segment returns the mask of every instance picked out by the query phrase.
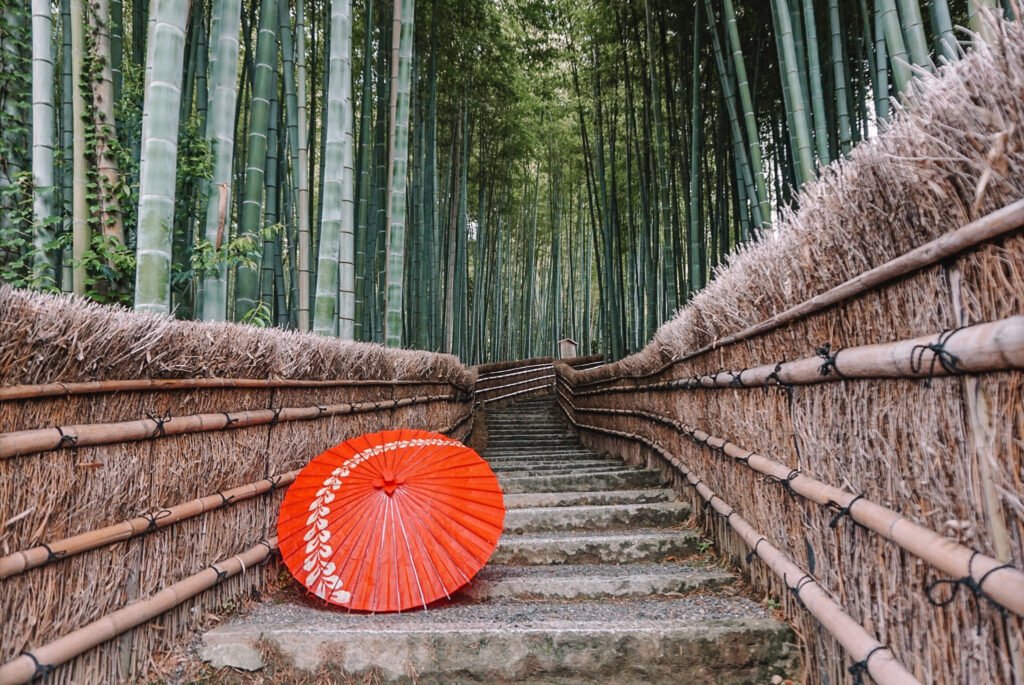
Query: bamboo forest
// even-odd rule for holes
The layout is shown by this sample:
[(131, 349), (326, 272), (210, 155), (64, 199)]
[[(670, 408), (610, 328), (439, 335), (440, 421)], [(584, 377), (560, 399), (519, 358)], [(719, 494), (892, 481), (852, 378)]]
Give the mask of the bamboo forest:
[(454, 354), (471, 363), (554, 354), (559, 339), (574, 338), (583, 352), (618, 358), (641, 349), (659, 326), (708, 282), (731, 253), (800, 203), (798, 191), (825, 167), (883, 129), (915, 74), (959, 59), (979, 31), (985, 10), (1015, 16), (1014, 0), (418, 0), (8, 0), (0, 15), (0, 280), (16, 286), (75, 293), (93, 300), (186, 319), (226, 320)]

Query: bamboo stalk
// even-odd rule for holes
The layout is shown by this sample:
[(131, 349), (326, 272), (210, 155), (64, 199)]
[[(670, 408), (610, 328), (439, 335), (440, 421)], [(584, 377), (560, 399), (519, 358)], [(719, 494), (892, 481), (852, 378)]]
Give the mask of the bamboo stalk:
[(726, 371), (663, 382), (608, 387), (584, 392), (572, 392), (576, 397), (603, 393), (706, 388), (746, 388), (772, 386), (805, 385), (849, 379), (908, 378), (927, 378), (957, 374), (1024, 369), (1024, 316), (1019, 315), (997, 321), (891, 343), (875, 344), (848, 348), (832, 353), (823, 348), (819, 355), (785, 363), (769, 364), (736, 371)]
[(787, 484), (791, 491), (814, 503), (846, 513), (853, 521), (893, 542), (902, 549), (925, 561), (934, 568), (954, 578), (972, 578), (976, 583), (985, 578), (983, 591), (987, 596), (1018, 615), (1024, 616), (1024, 572), (1017, 568), (1005, 566), (1004, 562), (981, 553), (914, 522), (891, 509), (801, 473), (794, 474), (793, 469), (783, 463), (739, 446), (726, 439), (687, 425), (668, 416), (638, 410), (574, 407), (574, 412), (638, 417), (667, 426), (714, 451), (718, 451), (760, 473)]
[(497, 397), (477, 401), (478, 404), (484, 404), (511, 398), (535, 391), (547, 389), (551, 387), (550, 383), (544, 385), (526, 389), (510, 393)]
[(136, 391), (163, 391), (197, 389), (243, 389), (358, 387), (444, 385), (466, 391), (470, 390), (449, 380), (434, 381), (424, 380), (307, 380), (281, 379), (215, 378), (192, 378), (188, 379), (137, 379), (18, 385), (14, 386), (0, 387), (0, 402), (4, 401)]
[[(1003, 237), (1024, 227), (1024, 200), (1019, 200), (974, 221), (955, 231), (943, 235), (879, 266), (862, 273), (827, 291), (749, 327), (672, 360), (655, 370), (630, 377), (637, 378), (653, 376), (663, 372), (677, 363), (684, 362), (729, 345), (767, 333), (848, 300), (925, 268), (933, 266), (974, 247)], [(577, 385), (588, 385), (607, 381), (603, 380), (583, 381)]]
[(38, 666), (53, 667), (63, 664), (93, 648), (176, 607), (226, 579), (243, 573), (267, 559), (277, 546), (277, 538), (273, 537), (239, 554), (214, 564), (163, 589), (149, 598), (132, 603), (49, 643), (33, 649), (0, 666), (0, 683), (7, 685), (20, 685), (35, 679)]
[(209, 495), (151, 513), (134, 517), (111, 525), (9, 554), (0, 558), (0, 580), (46, 564), (111, 544), (137, 537), (158, 529), (170, 526), (184, 520), (290, 485), (298, 474), (299, 469)]
[(658, 443), (638, 435), (580, 423), (570, 416), (569, 420), (578, 428), (640, 442), (655, 451), (681, 473), (700, 495), (727, 523), (788, 587), (831, 636), (836, 639), (879, 685), (921, 685), (887, 647), (876, 640), (858, 623), (803, 569), (799, 567), (755, 529), (720, 496), (713, 491), (678, 459)]
[(0, 459), (51, 451), (63, 447), (82, 447), (152, 439), (159, 437), (255, 426), (279, 422), (309, 420), (332, 416), (363, 413), (436, 402), (460, 401), (460, 394), (409, 397), (393, 400), (372, 401), (314, 406), (198, 414), (175, 417), (155, 417), (131, 421), (74, 425), (70, 426), (17, 431), (0, 434)]

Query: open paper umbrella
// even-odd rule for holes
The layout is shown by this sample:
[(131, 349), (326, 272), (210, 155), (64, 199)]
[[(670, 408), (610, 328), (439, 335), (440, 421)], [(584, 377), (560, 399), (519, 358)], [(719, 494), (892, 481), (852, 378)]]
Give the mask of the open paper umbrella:
[(286, 493), (278, 516), (279, 551), (292, 574), (312, 592), (328, 602), (362, 611), (399, 611), (417, 606), (425, 606), (465, 585), (492, 555), (502, 532), (505, 512), (501, 489), (490, 467), (476, 452), (455, 440), (436, 433), (417, 430), (394, 430), (355, 437), (323, 452), (302, 469)]

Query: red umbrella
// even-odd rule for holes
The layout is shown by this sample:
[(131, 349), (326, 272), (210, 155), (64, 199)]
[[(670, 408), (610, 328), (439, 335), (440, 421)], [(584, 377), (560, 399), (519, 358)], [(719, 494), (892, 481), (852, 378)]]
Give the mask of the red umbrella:
[(426, 605), (464, 586), (489, 559), (502, 533), (505, 511), (501, 489), (490, 467), (476, 452), (455, 440), (436, 433), (405, 429), (358, 436), (325, 451), (304, 467), (286, 493), (279, 513), (278, 530), (280, 552), (291, 573), (313, 593), (331, 603), (362, 611), (397, 611)]

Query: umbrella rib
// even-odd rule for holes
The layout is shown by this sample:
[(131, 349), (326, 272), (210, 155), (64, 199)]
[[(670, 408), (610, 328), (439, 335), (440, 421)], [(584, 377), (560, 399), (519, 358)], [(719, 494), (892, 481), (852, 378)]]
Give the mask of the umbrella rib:
[[(462, 541), (455, 536), (448, 534), (448, 539), (452, 544), (460, 549), (470, 558), (475, 560), (476, 556), (466, 545), (462, 544)], [(421, 507), (426, 511), (426, 515), (433, 521), (443, 530), (447, 531), (446, 527), (442, 525), (440, 520), (434, 516), (435, 511), (428, 506)], [(455, 564), (456, 569), (465, 579), (467, 583), (470, 579), (459, 565)], [(418, 499), (415, 493), (409, 492), (411, 498)], [(481, 537), (470, 531), (466, 530), (476, 538)], [(435, 534), (434, 538), (440, 542)]]
[[(444, 541), (435, 534), (433, 527), (429, 526), (425, 526), (425, 532), (433, 541), (436, 545), (436, 549), (445, 551), (450, 563), (448, 566), (464, 578), (467, 583), (470, 580), (446, 546), (445, 541), (452, 542), (452, 536), (446, 536)], [(418, 508), (422, 513), (421, 519), (430, 519), (432, 522), (436, 520), (431, 515), (431, 508), (419, 502), (417, 497), (412, 493), (406, 493), (413, 501), (409, 504)], [(441, 577), (439, 572), (431, 559), (431, 564), (438, 575), (447, 597), (450, 598), (447, 586)], [(474, 558), (465, 548), (459, 545), (460, 549), (467, 552), (467, 556)], [(426, 546), (424, 543), (424, 548), (426, 551)]]
[(409, 540), (401, 514), (401, 512), (396, 503), (394, 507), (401, 530), (412, 569), (413, 574), (421, 599), (424, 609), (427, 605), (427, 601), (425, 597), (414, 557), (410, 545)]

